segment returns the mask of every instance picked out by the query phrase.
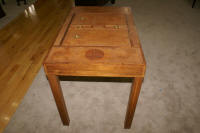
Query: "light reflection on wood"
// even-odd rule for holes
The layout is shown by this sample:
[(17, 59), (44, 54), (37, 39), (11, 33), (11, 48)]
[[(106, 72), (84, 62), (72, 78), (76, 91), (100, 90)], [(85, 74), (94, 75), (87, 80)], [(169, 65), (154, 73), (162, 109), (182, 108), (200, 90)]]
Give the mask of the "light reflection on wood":
[(41, 67), (43, 60), (54, 41), (63, 23), (71, 8), (72, 4), (72, 0), (38, 0), (35, 4), (31, 5), (15, 19), (3, 28), (0, 31), (0, 74), (0, 133), (2, 132), (8, 123), (27, 91), (38, 71)]

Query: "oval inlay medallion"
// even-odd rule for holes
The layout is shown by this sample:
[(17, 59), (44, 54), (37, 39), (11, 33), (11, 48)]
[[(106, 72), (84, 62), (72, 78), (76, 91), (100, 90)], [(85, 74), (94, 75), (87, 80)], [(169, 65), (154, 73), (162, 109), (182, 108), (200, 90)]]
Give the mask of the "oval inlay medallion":
[(101, 59), (104, 55), (104, 52), (98, 49), (91, 49), (87, 51), (85, 55), (88, 59), (93, 60)]

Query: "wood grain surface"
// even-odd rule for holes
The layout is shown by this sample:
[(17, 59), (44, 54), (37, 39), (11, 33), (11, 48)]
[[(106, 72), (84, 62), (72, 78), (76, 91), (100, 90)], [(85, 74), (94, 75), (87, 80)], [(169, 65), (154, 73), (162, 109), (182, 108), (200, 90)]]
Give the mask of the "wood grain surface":
[(143, 79), (144, 78), (139, 77), (135, 77), (137, 78), (134, 78), (131, 89), (129, 97), (129, 101), (128, 103), (126, 115), (124, 124), (124, 128), (128, 129), (130, 128), (132, 123), (132, 119), (134, 115), (138, 99), (140, 92)]
[(59, 83), (59, 80), (55, 80), (55, 77), (62, 75), (63, 76), (87, 76), (110, 77), (130, 77), (135, 78), (131, 89), (127, 111), (124, 124), (124, 128), (130, 128), (134, 114), (141, 87), (143, 77), (144, 77), (146, 68), (146, 64), (139, 38), (137, 34), (132, 15), (130, 8), (126, 7), (76, 7), (71, 10), (70, 14), (58, 35), (54, 44), (44, 62), (44, 66), (47, 77), (50, 77), (49, 84), (50, 82), (51, 87), (61, 119), (64, 125), (69, 125), (69, 118), (61, 91), (61, 87), (58, 87)]
[[(44, 62), (45, 69), (47, 74), (63, 75), (82, 76), (89, 76), (130, 77), (144, 77), (146, 66), (145, 60), (143, 54), (138, 36), (135, 27), (130, 7), (76, 7), (71, 11), (70, 15), (63, 26), (61, 31), (58, 36), (55, 43)], [(93, 52), (93, 58), (91, 53), (89, 58), (88, 55), (88, 51), (93, 51), (100, 51), (102, 57), (95, 57), (98, 53)]]
[(54, 98), (56, 102), (57, 107), (58, 105), (59, 110), (58, 110), (62, 120), (64, 126), (65, 125), (69, 125), (70, 121), (69, 117), (65, 103), (65, 102), (62, 91), (60, 83), (58, 77), (55, 75), (47, 75), (48, 80), (50, 84)]
[(3, 130), (6, 126), (11, 118), (11, 117), (16, 110), (27, 91), (38, 71), (41, 67), (42, 62), (48, 51), (54, 42), (58, 33), (66, 18), (72, 6), (72, 0), (38, 0), (37, 2), (29, 7), (17, 17), (7, 25), (0, 30), (0, 74), (0, 132), (3, 132)]

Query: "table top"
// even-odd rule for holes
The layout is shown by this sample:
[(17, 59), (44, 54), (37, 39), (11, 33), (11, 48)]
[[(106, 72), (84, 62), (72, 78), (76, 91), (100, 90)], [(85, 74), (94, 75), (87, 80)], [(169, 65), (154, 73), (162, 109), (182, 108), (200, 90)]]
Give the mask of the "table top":
[(74, 7), (71, 11), (57, 37), (54, 44), (44, 62), (45, 71), (49, 74), (63, 75), (82, 76), (106, 76), (129, 77), (136, 77), (134, 76), (142, 77), (144, 76), (146, 65), (140, 42), (136, 30), (133, 19), (133, 16), (129, 7)]

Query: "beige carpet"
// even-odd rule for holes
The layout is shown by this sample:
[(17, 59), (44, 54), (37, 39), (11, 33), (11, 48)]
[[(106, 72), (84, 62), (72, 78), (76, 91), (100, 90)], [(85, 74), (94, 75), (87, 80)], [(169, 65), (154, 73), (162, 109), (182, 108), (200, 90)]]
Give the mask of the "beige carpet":
[(134, 17), (144, 51), (147, 62), (147, 70), (145, 79), (142, 88), (136, 112), (131, 129), (123, 129), (123, 124), (131, 82), (100, 82), (107, 80), (102, 79), (97, 82), (81, 81), (62, 81), (61, 84), (71, 120), (70, 127), (63, 126), (60, 119), (49, 85), (42, 68), (38, 74), (24, 99), (5, 130), (5, 133), (199, 133), (200, 131), (200, 50), (200, 2), (197, 0), (196, 8), (191, 9), (192, 0), (117, 0), (115, 6), (132, 6)]

